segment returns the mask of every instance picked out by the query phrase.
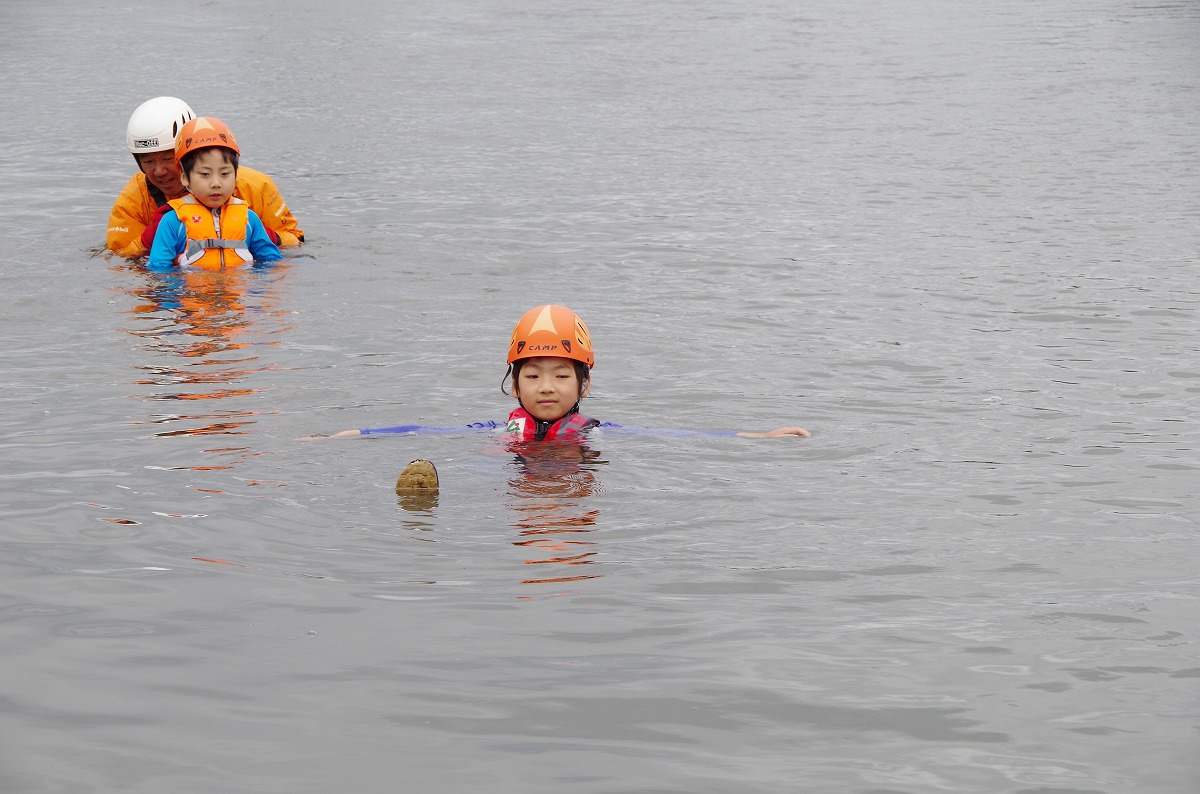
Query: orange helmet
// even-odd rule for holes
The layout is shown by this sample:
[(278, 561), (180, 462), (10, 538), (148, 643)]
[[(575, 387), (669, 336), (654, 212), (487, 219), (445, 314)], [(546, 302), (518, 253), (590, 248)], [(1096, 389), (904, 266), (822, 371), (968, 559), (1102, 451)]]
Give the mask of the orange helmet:
[(594, 356), (589, 330), (580, 317), (568, 308), (557, 305), (543, 305), (527, 311), (516, 325), (511, 338), (507, 361), (511, 365), (515, 360), (544, 356), (562, 357), (581, 362), (590, 368), (594, 365)]
[(240, 150), (232, 133), (224, 123), (214, 117), (197, 117), (187, 122), (178, 133), (175, 143), (175, 156), (177, 162), (189, 153), (198, 149), (215, 146), (230, 149), (240, 155)]

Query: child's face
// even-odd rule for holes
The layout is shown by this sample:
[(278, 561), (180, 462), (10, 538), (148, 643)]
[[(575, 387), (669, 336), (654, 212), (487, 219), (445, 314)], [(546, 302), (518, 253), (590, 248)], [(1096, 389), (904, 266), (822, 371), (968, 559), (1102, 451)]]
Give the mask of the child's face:
[(232, 163), (226, 161), (226, 156), (220, 149), (212, 148), (198, 154), (190, 172), (180, 173), (183, 184), (194, 197), (209, 208), (220, 207), (232, 197), (236, 186), (236, 169)]
[(514, 393), (523, 408), (536, 419), (543, 421), (555, 421), (565, 415), (586, 392), (581, 390), (581, 385), (573, 363), (570, 359), (555, 357), (536, 357), (525, 360), (513, 385)]

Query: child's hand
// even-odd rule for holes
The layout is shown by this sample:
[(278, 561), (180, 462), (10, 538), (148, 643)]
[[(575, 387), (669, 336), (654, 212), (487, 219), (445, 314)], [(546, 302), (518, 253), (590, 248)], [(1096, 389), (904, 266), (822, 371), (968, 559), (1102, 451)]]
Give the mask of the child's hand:
[(763, 432), (739, 432), (737, 436), (757, 438), (769, 438), (790, 436), (801, 437), (810, 437), (811, 433), (800, 427), (785, 427), (769, 431)]
[(330, 435), (318, 434), (299, 438), (300, 441), (308, 441), (323, 440), (333, 438), (338, 438), (351, 436), (362, 435), (358, 429), (354, 429), (352, 430), (346, 430)]

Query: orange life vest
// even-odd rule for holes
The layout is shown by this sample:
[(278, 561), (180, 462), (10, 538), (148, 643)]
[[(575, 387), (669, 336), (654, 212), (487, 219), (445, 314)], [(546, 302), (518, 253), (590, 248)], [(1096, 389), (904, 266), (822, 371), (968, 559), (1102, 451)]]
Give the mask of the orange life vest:
[(189, 195), (169, 202), (184, 227), (188, 239), (184, 252), (175, 258), (178, 265), (192, 265), (207, 269), (222, 269), (254, 261), (247, 242), (248, 206), (242, 199), (232, 198), (216, 212), (198, 202), (193, 196)]
[(505, 431), (514, 434), (517, 441), (531, 441), (556, 440), (573, 441), (583, 439), (587, 431), (601, 424), (598, 420), (583, 416), (574, 410), (563, 417), (551, 422), (535, 419), (523, 406), (510, 411)]

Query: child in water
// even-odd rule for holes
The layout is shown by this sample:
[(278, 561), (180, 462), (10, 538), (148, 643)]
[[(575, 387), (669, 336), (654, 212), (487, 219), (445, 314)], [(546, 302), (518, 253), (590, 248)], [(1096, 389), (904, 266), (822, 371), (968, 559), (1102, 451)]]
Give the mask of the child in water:
[(407, 425), (349, 430), (337, 433), (333, 437), (368, 435), (439, 432), (446, 433), (473, 429), (498, 430), (510, 435), (515, 442), (560, 440), (580, 441), (593, 427), (671, 435), (739, 436), (758, 438), (811, 436), (801, 427), (785, 427), (763, 432), (721, 431), (646, 430), (596, 420), (579, 413), (581, 399), (588, 394), (594, 357), (589, 331), (581, 318), (567, 307), (546, 304), (530, 310), (518, 322), (511, 337), (508, 355), (509, 367), (502, 382), (502, 391), (507, 394), (504, 384), (511, 376), (512, 394), (519, 403), (505, 422), (489, 421), (456, 427), (434, 427)]
[(271, 261), (282, 259), (283, 255), (269, 236), (257, 214), (241, 199), (234, 197), (240, 150), (231, 132), (223, 122), (211, 117), (198, 117), (186, 122), (176, 138), (175, 155), (180, 167), (180, 178), (189, 195), (171, 201), (158, 223), (147, 265), (150, 269), (164, 270), (176, 265), (190, 265), (206, 269), (224, 269), (255, 261)]

